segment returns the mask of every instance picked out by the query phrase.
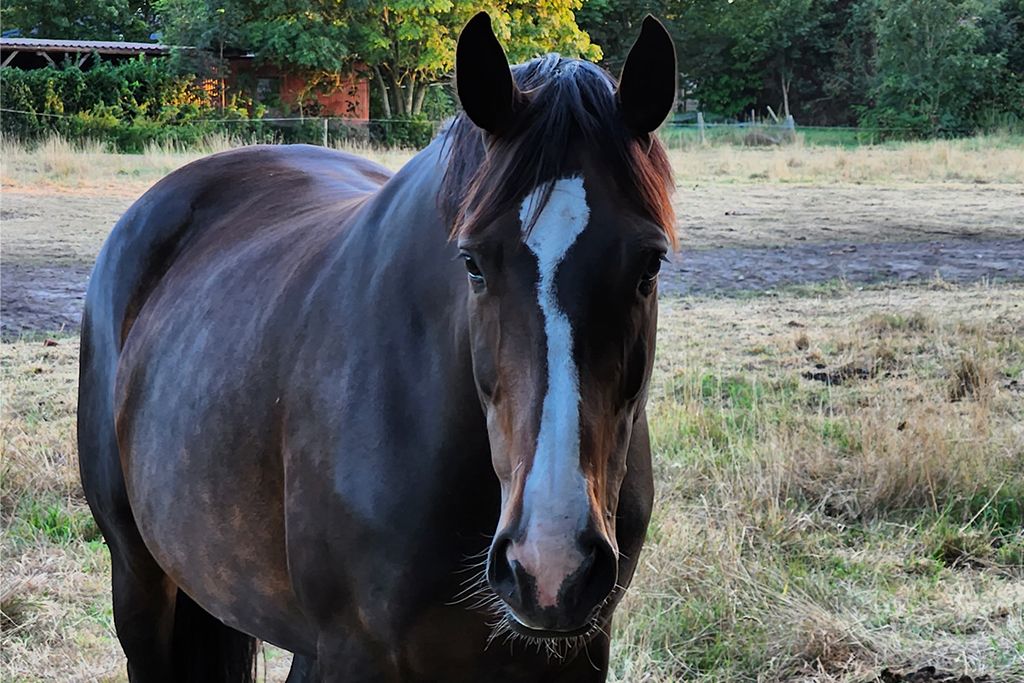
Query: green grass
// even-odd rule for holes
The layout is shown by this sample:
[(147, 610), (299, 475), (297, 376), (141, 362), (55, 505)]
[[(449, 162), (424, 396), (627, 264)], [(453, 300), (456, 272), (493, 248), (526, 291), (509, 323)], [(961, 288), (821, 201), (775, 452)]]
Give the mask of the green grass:
[[(1005, 369), (1024, 367), (1019, 314), (1022, 288), (916, 287), (858, 290), (839, 287), (753, 298), (665, 300), (662, 306), (656, 367), (649, 408), (657, 492), (656, 506), (637, 575), (616, 617), (611, 680), (623, 683), (786, 681), (864, 683), (876, 680), (881, 668), (908, 669), (926, 666), (1014, 683), (1024, 678), (1024, 401), (1006, 386)], [(57, 347), (44, 347), (37, 338), (4, 345), (5, 423), (2, 492), (5, 575), (0, 662), (13, 680), (123, 680), (123, 662), (111, 625), (108, 554), (78, 489), (73, 436), (77, 345), (63, 337)], [(834, 387), (803, 375), (820, 364), (833, 371), (851, 364), (885, 369)], [(975, 390), (953, 402), (948, 387), (966, 358), (978, 370)], [(287, 670), (288, 656), (270, 649), (266, 666), (281, 675)]]
[[(800, 144), (810, 147), (833, 147), (849, 149), (864, 146), (877, 146), (897, 148), (914, 139), (896, 130), (861, 129), (854, 127), (821, 127), (796, 125), (795, 140)], [(749, 140), (752, 133), (776, 141), (780, 144), (786, 144), (786, 131), (784, 127), (772, 124), (749, 127), (737, 125), (706, 125), (703, 138), (709, 145), (743, 145)], [(1011, 149), (1024, 147), (1024, 135), (1019, 133), (996, 130), (991, 132), (955, 139), (969, 149), (985, 149), (990, 148)], [(685, 148), (701, 145), (700, 131), (694, 123), (683, 126), (665, 125), (657, 133), (665, 145), (670, 148)]]
[(56, 544), (67, 544), (81, 542), (96, 542), (102, 537), (89, 509), (79, 505), (71, 508), (68, 501), (43, 500), (33, 497), (27, 497), (18, 502), (14, 515), (16, 522), (8, 531), (13, 541), (26, 544), (37, 542), (41, 538)]

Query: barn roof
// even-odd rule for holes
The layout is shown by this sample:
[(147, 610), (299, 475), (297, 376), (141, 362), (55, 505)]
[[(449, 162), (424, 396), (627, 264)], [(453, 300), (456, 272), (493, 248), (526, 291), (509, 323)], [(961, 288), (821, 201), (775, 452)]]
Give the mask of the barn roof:
[(81, 53), (94, 53), (116, 55), (134, 55), (138, 54), (153, 55), (165, 55), (171, 52), (172, 46), (155, 43), (149, 43), (118, 41), (76, 40), (33, 38), (11, 37), (0, 37), (0, 50), (6, 51), (21, 50), (31, 50), (37, 52)]

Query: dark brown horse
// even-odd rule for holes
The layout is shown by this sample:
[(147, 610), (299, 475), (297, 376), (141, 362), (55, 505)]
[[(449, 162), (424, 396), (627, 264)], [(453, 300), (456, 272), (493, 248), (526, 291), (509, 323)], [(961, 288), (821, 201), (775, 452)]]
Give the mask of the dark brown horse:
[(132, 681), (249, 680), (257, 637), (296, 653), (290, 679), (335, 681), (600, 681), (607, 675), (611, 615), (633, 575), (651, 511), (652, 484), (645, 402), (655, 345), (657, 268), (673, 240), (672, 181), (663, 150), (651, 134), (671, 108), (675, 87), (674, 49), (664, 27), (648, 17), (617, 85), (594, 64), (548, 55), (511, 70), (484, 14), (469, 22), (458, 42), (456, 73), (464, 114), (397, 174), (353, 156), (310, 146), (255, 147), (214, 155), (174, 172), (144, 195), (119, 221), (99, 256), (88, 290), (82, 337), (79, 442), (84, 490), (112, 554), (114, 617)]

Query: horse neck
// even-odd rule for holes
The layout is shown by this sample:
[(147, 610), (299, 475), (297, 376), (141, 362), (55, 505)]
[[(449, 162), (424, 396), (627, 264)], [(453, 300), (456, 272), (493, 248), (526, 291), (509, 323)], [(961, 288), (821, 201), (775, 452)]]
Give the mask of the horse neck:
[(367, 300), (387, 301), (390, 306), (424, 306), (441, 311), (451, 311), (458, 307), (465, 308), (466, 273), (457, 259), (458, 249), (449, 238), (449, 228), (443, 217), (438, 199), (447, 163), (447, 151), (440, 137), (412, 158), (361, 207), (335, 247), (335, 272), (344, 278), (355, 269), (360, 273), (347, 284), (364, 286)]
[[(442, 139), (438, 138), (408, 161), (396, 174), (389, 179), (361, 210), (357, 229), (368, 230), (394, 241), (394, 249), (383, 250), (379, 255), (386, 258), (391, 254), (401, 252), (403, 247), (411, 249), (421, 248), (424, 240), (443, 244), (447, 239), (447, 230), (443, 223), (438, 199), (447, 163), (447, 156)], [(398, 220), (405, 217), (412, 220)]]

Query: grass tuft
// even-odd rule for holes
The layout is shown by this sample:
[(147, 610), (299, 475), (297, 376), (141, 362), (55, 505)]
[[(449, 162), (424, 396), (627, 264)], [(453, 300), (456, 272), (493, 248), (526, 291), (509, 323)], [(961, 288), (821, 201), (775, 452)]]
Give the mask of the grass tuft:
[(993, 383), (993, 373), (990, 366), (970, 355), (963, 354), (952, 370), (948, 392), (950, 401), (959, 401), (967, 398), (976, 399), (983, 398), (985, 391)]
[[(1015, 367), (1024, 357), (1012, 311), (1021, 289), (917, 288), (898, 298), (885, 291), (740, 300), (690, 300), (661, 314), (657, 378), (650, 409), (657, 462), (658, 506), (635, 593), (628, 594), (620, 620), (616, 681), (874, 681), (883, 669), (906, 670), (925, 666), (1011, 681), (1023, 667), (1018, 644), (1024, 634), (1024, 525), (1020, 504), (1024, 475), (1024, 406), (1007, 387), (991, 381), (977, 400), (949, 402), (950, 370), (967, 356), (983, 367)], [(853, 367), (869, 370), (836, 384), (804, 377), (817, 363), (833, 369)]]

